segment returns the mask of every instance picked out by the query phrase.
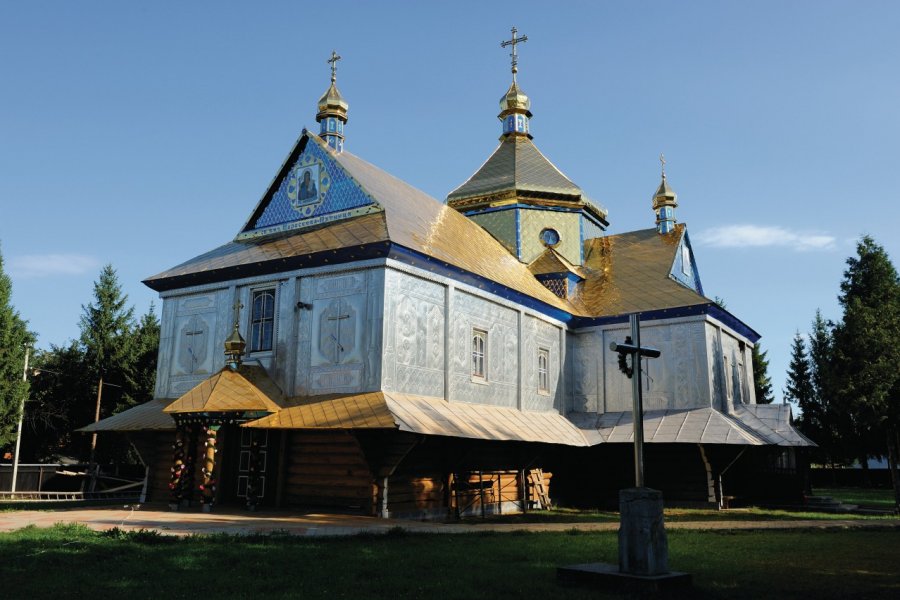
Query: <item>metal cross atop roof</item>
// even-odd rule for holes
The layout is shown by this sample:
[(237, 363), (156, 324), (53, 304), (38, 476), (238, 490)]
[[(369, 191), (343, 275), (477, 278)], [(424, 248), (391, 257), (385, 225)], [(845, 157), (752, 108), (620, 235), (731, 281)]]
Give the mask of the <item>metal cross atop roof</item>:
[(333, 84), (336, 80), (336, 66), (337, 62), (343, 58), (337, 54), (333, 49), (332, 53), (331, 58), (327, 60), (331, 67), (331, 81)]
[(659, 159), (661, 164), (661, 168), (662, 178), (665, 178), (665, 165), (666, 163), (663, 152), (659, 155)]
[(511, 31), (512, 35), (510, 40), (500, 42), (502, 47), (512, 46), (510, 55), (511, 59), (511, 71), (513, 75), (513, 79), (515, 82), (517, 71), (517, 56), (516, 45), (519, 43), (523, 43), (527, 41), (527, 36), (516, 37), (517, 31), (516, 27), (512, 27)]

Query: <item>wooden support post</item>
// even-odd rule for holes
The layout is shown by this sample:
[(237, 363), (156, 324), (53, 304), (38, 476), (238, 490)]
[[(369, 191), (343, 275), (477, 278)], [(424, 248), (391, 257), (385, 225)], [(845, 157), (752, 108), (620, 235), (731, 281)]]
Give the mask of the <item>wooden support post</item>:
[(196, 449), (198, 441), (198, 429), (196, 425), (186, 425), (186, 446), (184, 450), (184, 465), (182, 491), (182, 502), (190, 506), (194, 498), (195, 479)]
[(246, 504), (247, 510), (256, 511), (259, 502), (260, 480), (259, 468), (260, 447), (257, 430), (251, 430), (250, 434), (251, 438), (249, 453)]
[(211, 424), (205, 428), (206, 434), (205, 450), (203, 473), (203, 481), (200, 487), (202, 508), (206, 512), (210, 512), (214, 505), (216, 498), (216, 491), (217, 487), (216, 472), (217, 434), (220, 426)]
[(479, 490), (481, 509), (481, 515), (484, 519), (486, 515), (485, 506), (485, 499), (483, 481), (483, 473), (480, 469), (478, 472), (479, 480)]
[(525, 469), (520, 469), (520, 475), (522, 500), (522, 504), (523, 514), (528, 512), (529, 499), (528, 490), (528, 484)]
[(183, 496), (183, 492), (185, 468), (185, 443), (186, 433), (184, 425), (178, 424), (176, 427), (175, 440), (173, 446), (173, 462), (170, 470), (171, 474), (169, 485), (170, 493), (170, 508), (177, 511), (180, 506)]

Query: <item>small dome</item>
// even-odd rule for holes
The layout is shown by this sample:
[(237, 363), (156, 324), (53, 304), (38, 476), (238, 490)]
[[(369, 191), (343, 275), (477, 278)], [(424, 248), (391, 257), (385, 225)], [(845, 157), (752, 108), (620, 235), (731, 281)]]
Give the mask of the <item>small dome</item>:
[(349, 105), (344, 99), (337, 88), (333, 80), (331, 85), (318, 101), (318, 113), (316, 116), (317, 122), (328, 115), (342, 117), (345, 122)]
[(660, 185), (653, 198), (653, 209), (655, 210), (661, 206), (668, 205), (677, 206), (677, 195), (669, 185), (664, 174)]
[(530, 117), (530, 100), (524, 92), (523, 93), (514, 80), (508, 90), (500, 100), (501, 115), (509, 111), (524, 112)]

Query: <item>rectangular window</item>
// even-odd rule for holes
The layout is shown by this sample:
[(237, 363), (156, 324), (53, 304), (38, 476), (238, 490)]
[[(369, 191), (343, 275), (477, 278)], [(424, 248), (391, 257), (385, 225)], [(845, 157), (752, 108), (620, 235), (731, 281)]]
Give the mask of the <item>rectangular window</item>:
[(472, 338), (472, 375), (473, 379), (486, 380), (487, 331), (473, 329)]
[(250, 335), (250, 352), (271, 351), (273, 347), (274, 327), (275, 289), (271, 289), (255, 290), (252, 295)]
[(681, 255), (682, 253), (682, 272), (684, 275), (691, 276), (692, 275), (690, 251), (686, 243), (682, 242)]
[(537, 374), (538, 382), (538, 391), (542, 393), (549, 393), (550, 389), (549, 372), (550, 354), (548, 349), (542, 349), (544, 348), (538, 350)]

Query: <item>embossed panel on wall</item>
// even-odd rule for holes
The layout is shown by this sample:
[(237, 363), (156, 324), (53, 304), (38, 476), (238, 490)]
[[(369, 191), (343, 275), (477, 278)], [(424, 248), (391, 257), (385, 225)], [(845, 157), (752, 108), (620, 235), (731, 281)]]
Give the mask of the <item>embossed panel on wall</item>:
[[(453, 354), (451, 361), (450, 399), (454, 400), (512, 407), (517, 406), (518, 364), (518, 333), (517, 312), (474, 295), (459, 291), (455, 294), (450, 313), (454, 336)], [(473, 380), (471, 369), (471, 340), (474, 327), (488, 332), (487, 347), (487, 379), (484, 383)]]
[[(308, 357), (308, 373), (305, 377), (299, 374), (297, 380), (299, 385), (305, 385), (308, 393), (320, 394), (324, 393), (360, 391), (366, 363), (364, 355), (366, 340), (370, 334), (367, 330), (367, 281), (365, 271), (337, 275), (323, 276), (302, 282), (303, 288), (312, 287), (312, 311), (308, 311), (307, 324), (301, 320), (298, 344), (310, 344), (298, 350), (298, 373), (304, 369), (300, 362)], [(308, 356), (302, 351), (308, 347)]]
[(439, 397), (443, 396), (444, 374), (444, 289), (442, 285), (393, 270), (388, 270), (386, 274), (385, 291), (385, 332), (386, 336), (383, 357), (383, 388), (388, 390)]
[[(544, 321), (531, 316), (525, 316), (524, 329), (524, 381), (523, 408), (527, 410), (544, 411), (553, 410), (560, 380), (560, 362), (561, 356), (559, 328)], [(539, 390), (538, 371), (538, 354), (542, 349), (549, 354), (548, 377), (549, 388), (546, 392)]]
[(217, 299), (227, 293), (223, 290), (172, 299), (166, 301), (174, 303), (174, 311), (164, 315), (169, 322), (162, 325), (171, 334), (167, 346), (160, 346), (170, 348), (170, 360), (160, 362), (168, 365), (169, 381), (164, 396), (176, 397), (188, 391), (220, 367), (216, 343), (223, 338), (225, 333), (218, 331), (219, 323)]

